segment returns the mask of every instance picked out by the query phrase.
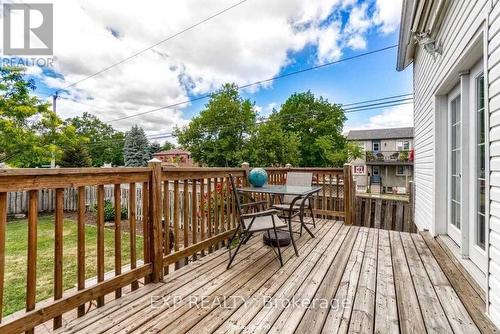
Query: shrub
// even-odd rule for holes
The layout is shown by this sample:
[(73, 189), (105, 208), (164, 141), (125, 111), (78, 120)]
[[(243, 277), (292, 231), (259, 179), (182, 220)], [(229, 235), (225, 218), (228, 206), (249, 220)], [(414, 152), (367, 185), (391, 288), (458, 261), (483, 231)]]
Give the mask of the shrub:
[[(110, 200), (105, 200), (104, 207), (104, 221), (113, 221), (115, 218), (115, 212), (113, 204)], [(123, 219), (127, 219), (128, 217), (128, 213), (127, 208), (123, 207), (121, 209), (121, 218)], [(95, 204), (93, 210), (95, 212), (97, 212), (97, 204)]]

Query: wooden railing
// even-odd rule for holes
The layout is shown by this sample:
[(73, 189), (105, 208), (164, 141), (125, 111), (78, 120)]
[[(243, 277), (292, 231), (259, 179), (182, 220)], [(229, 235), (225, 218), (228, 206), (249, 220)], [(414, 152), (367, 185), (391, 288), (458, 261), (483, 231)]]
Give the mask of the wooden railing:
[(417, 228), (414, 222), (413, 201), (414, 201), (413, 192), (413, 184), (410, 182), (410, 196), (406, 197), (402, 196), (394, 196), (363, 194), (358, 194), (354, 196), (354, 204), (353, 209), (356, 218), (352, 221), (354, 225), (404, 232), (417, 232)]
[[(26, 279), (25, 312), (18, 312), (3, 319), (0, 312), (0, 333), (33, 332), (34, 327), (52, 319), (54, 328), (61, 327), (63, 313), (75, 310), (78, 317), (85, 315), (86, 304), (96, 301), (97, 307), (103, 307), (106, 298), (120, 298), (125, 289), (136, 290), (143, 283), (159, 282), (170, 272), (223, 246), (237, 227), (235, 201), (230, 190), (229, 175), (233, 175), (238, 186), (246, 184), (248, 168), (162, 168), (160, 162), (151, 162), (147, 168), (30, 169), (18, 169), (0, 170), (0, 310), (3, 310), (6, 271), (5, 258), (7, 215), (7, 193), (28, 191), (27, 224), (27, 272)], [(343, 219), (348, 223), (355, 221), (354, 202), (354, 187), (350, 167), (342, 169), (328, 168), (267, 168), (270, 184), (281, 184), (286, 182), (286, 173), (293, 171), (309, 171), (313, 173), (315, 184), (321, 185), (322, 189), (314, 199), (315, 215)], [(37, 244), (39, 212), (39, 192), (48, 190), (54, 194), (54, 251), (53, 300), (37, 304)], [(63, 268), (63, 254), (65, 239), (63, 232), (65, 189), (76, 189), (77, 199), (76, 218), (77, 222), (77, 258), (76, 289), (65, 290), (64, 278), (67, 273)], [(85, 238), (87, 220), (86, 190), (97, 186), (96, 213), (97, 241), (95, 282), (89, 283), (86, 265), (88, 242)], [(113, 238), (114, 272), (105, 272), (105, 223), (104, 219), (105, 201), (105, 185), (113, 187), (113, 205), (115, 216), (112, 228)], [(124, 188), (128, 190), (128, 223), (122, 226), (121, 209), (123, 202), (122, 192)], [(126, 232), (129, 242), (127, 250), (130, 258), (123, 260), (122, 240)], [(138, 208), (142, 213), (141, 222), (137, 218)], [(142, 196), (142, 200), (137, 200), (138, 188)]]

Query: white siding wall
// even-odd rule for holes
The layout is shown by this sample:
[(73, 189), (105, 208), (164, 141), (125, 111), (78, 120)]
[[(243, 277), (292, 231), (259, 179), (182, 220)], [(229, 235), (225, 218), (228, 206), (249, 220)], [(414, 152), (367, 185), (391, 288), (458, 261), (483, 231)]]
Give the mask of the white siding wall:
[(489, 312), (490, 316), (496, 325), (500, 328), (500, 217), (500, 47), (500, 3), (495, 0), (493, 6), (489, 14), (488, 47), (488, 87), (490, 116), (489, 120), (490, 126), (490, 191), (490, 244), (489, 255), (490, 259), (489, 264)]
[(427, 52), (417, 49), (414, 60), (414, 78), (415, 112), (414, 116), (415, 136), (414, 140), (415, 156), (415, 182), (416, 190), (415, 219), (417, 226), (421, 229), (429, 229), (434, 232), (435, 214), (436, 210), (446, 210), (446, 208), (436, 208), (434, 195), (435, 159), (435, 101), (434, 96), (439, 86), (448, 76), (452, 68), (463, 53), (468, 41), (484, 21), (485, 17), (483, 11), (489, 0), (452, 1), (436, 39), (443, 47), (443, 54), (435, 59)]
[(490, 130), (489, 135), (490, 147), (490, 207), (489, 236), (489, 274), (488, 278), (489, 288), (488, 294), (489, 306), (489, 314), (496, 326), (500, 328), (500, 1), (494, 0), (456, 1), (452, 0), (443, 24), (436, 39), (443, 45), (443, 54), (434, 61), (428, 53), (418, 49), (414, 59), (415, 125), (415, 179), (416, 191), (415, 218), (418, 226), (433, 231), (436, 225), (436, 210), (446, 210), (446, 208), (436, 207), (434, 170), (435, 152), (435, 96), (437, 89), (449, 74), (452, 68), (464, 53), (464, 49), (472, 36), (486, 21), (487, 16), (489, 21), (487, 34), (488, 38), (487, 78), (490, 116), (489, 120)]

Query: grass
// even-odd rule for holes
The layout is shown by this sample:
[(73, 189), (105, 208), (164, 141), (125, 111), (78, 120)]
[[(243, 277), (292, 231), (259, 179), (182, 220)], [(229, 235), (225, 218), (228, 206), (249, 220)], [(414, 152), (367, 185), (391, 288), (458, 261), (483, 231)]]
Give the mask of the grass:
[[(21, 220), (8, 223), (6, 233), (6, 259), (4, 293), (4, 303), (3, 316), (25, 308), (27, 260), (27, 220)], [(38, 222), (37, 273), (37, 291), (36, 298), (37, 302), (51, 298), (53, 294), (54, 260), (54, 223), (52, 217), (40, 217)], [(77, 279), (77, 222), (65, 219), (64, 224), (63, 247), (63, 284), (64, 290), (76, 287)], [(96, 267), (97, 233), (96, 227), (92, 225), (86, 225), (85, 235), (86, 243), (86, 278), (91, 278), (97, 275)], [(114, 271), (114, 230), (105, 228), (105, 272)], [(122, 231), (122, 266), (130, 263), (130, 255), (129, 234)], [(143, 244), (141, 236), (137, 236), (137, 258), (142, 260), (143, 252)]]

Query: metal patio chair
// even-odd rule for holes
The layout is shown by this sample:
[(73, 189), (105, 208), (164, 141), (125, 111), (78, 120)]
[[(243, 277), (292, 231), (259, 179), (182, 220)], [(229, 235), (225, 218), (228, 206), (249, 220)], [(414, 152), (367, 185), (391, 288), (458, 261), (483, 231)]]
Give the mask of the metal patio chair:
[[(261, 205), (263, 205), (263, 201), (257, 202), (241, 203), (239, 194), (235, 185), (232, 175), (229, 175), (232, 190), (235, 200), (238, 217), (238, 225), (227, 246), (230, 259), (226, 269), (229, 269), (241, 246), (247, 242), (254, 232), (267, 232), (269, 238), (271, 237), (270, 232), (272, 229), (276, 237), (278, 229), (289, 228), (289, 225), (277, 216), (278, 211), (274, 209), (253, 212), (249, 212), (251, 208), (257, 208)], [(282, 267), (283, 263), (278, 237), (277, 240), (277, 251), (271, 246)], [(231, 251), (232, 244), (239, 232), (240, 236), (237, 247), (233, 254)]]
[[(307, 200), (307, 208), (311, 215), (314, 229), (316, 226), (311, 202), (312, 198), (310, 197), (302, 198), (290, 195), (286, 195), (278, 199), (280, 203), (272, 205), (272, 208), (279, 210), (284, 214), (279, 216), (290, 221), (290, 224), (292, 218), (299, 215), (302, 223), (306, 202)], [(286, 186), (311, 186), (313, 178), (313, 173), (295, 172), (288, 172), (286, 179)], [(301, 236), (303, 228), (301, 223), (300, 234)]]

